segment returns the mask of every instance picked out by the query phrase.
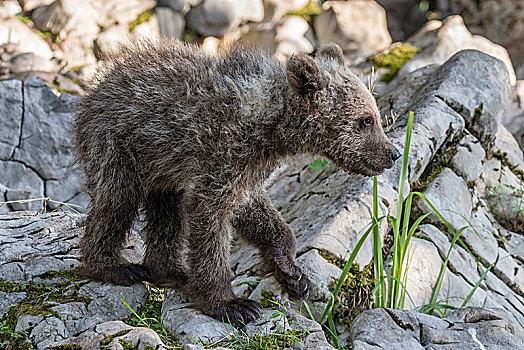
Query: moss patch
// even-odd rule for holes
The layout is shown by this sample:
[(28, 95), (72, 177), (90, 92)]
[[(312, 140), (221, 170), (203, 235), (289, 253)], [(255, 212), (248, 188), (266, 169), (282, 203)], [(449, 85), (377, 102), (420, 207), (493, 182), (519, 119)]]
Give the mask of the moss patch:
[(51, 346), (50, 349), (57, 350), (82, 350), (82, 348), (80, 345), (76, 345), (64, 344), (65, 345)]
[[(17, 292), (21, 292), (25, 293), (25, 298), (17, 305), (10, 308), (0, 321), (3, 326), (3, 331), (0, 326), (0, 347), (9, 345), (14, 349), (29, 349), (31, 345), (26, 346), (25, 340), (27, 337), (27, 332), (14, 332), (17, 321), (20, 315), (26, 314), (35, 316), (40, 315), (46, 316), (51, 315), (58, 317), (58, 314), (51, 309), (57, 303), (80, 302), (88, 304), (91, 300), (89, 297), (79, 295), (78, 291), (81, 286), (79, 282), (83, 279), (77, 274), (79, 270), (76, 269), (67, 271), (49, 271), (39, 277), (43, 279), (51, 279), (59, 277), (65, 279), (65, 282), (53, 283), (37, 283), (33, 281), (20, 283), (8, 282), (0, 280), (0, 291), (10, 293)], [(23, 338), (23, 343), (18, 339)]]
[(132, 21), (129, 25), (129, 33), (133, 32), (136, 28), (138, 26), (141, 24), (149, 22), (153, 16), (153, 9), (148, 9), (139, 14), (136, 19)]
[(408, 44), (404, 44), (395, 47), (385, 53), (376, 54), (371, 60), (375, 69), (382, 68), (388, 68), (388, 70), (381, 76), (380, 80), (384, 82), (389, 82), (395, 77), (398, 72), (416, 53), (421, 50)]
[(310, 0), (305, 6), (300, 9), (295, 11), (291, 11), (285, 14), (284, 16), (290, 16), (294, 15), (303, 17), (306, 21), (310, 22), (313, 17), (320, 14), (321, 13), (320, 2), (321, 1)]
[(228, 348), (234, 350), (275, 350), (295, 348), (303, 348), (296, 344), (310, 333), (305, 330), (288, 330), (286, 331), (281, 331), (274, 334), (262, 335), (257, 334), (250, 337), (244, 334), (237, 334), (234, 339), (221, 343), (212, 345), (214, 348), (219, 346)]
[(116, 333), (107, 337), (100, 341), (100, 349), (103, 350), (109, 350), (112, 348), (108, 345), (116, 338), (125, 335), (130, 332), (130, 329), (126, 330), (123, 330)]
[(266, 308), (275, 306), (275, 304), (273, 301), (275, 300), (276, 296), (275, 294), (269, 291), (263, 290), (261, 292), (262, 299), (261, 297), (261, 302), (262, 306)]
[[(375, 284), (373, 268), (373, 261), (360, 270), (359, 264), (353, 263), (338, 295), (333, 310), (333, 318), (340, 324), (345, 324), (349, 326), (354, 318), (362, 312), (371, 308), (373, 303), (372, 291)], [(334, 288), (336, 281), (329, 288)]]

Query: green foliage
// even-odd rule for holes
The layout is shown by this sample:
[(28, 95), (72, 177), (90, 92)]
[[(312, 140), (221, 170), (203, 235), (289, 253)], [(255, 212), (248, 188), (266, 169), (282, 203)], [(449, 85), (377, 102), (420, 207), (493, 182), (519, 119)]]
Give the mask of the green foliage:
[[(300, 341), (310, 333), (304, 326), (297, 322), (288, 320), (286, 314), (290, 310), (298, 311), (291, 308), (292, 303), (288, 300), (283, 300), (278, 296), (268, 301), (274, 308), (273, 313), (269, 319), (278, 319), (276, 325), (277, 331), (266, 335), (257, 334), (250, 336), (243, 332), (237, 332), (233, 338), (229, 340), (215, 344), (208, 344), (213, 347), (218, 346), (229, 348), (233, 350), (272, 350), (294, 348), (301, 348)], [(301, 330), (292, 329), (290, 326), (295, 324), (302, 328)]]
[(23, 23), (25, 24), (29, 24), (33, 22), (32, 21), (29, 17), (19, 14), (15, 15), (15, 17)]
[(314, 172), (318, 170), (325, 170), (328, 163), (328, 160), (327, 160), (323, 158), (318, 158), (308, 165), (311, 171)]
[(194, 29), (186, 29), (183, 35), (182, 36), (182, 41), (190, 43), (193, 42), (197, 42), (199, 37), (198, 32)]
[(129, 33), (133, 32), (136, 28), (138, 26), (141, 24), (149, 22), (153, 16), (153, 9), (147, 9), (138, 15), (136, 19), (132, 21), (129, 25)]
[(353, 263), (341, 287), (341, 293), (338, 294), (335, 300), (335, 306), (333, 309), (333, 317), (340, 324), (345, 323), (348, 327), (354, 318), (363, 311), (371, 308), (373, 304), (373, 290), (375, 286), (375, 280), (373, 272), (373, 264), (371, 263), (365, 266), (361, 271), (358, 263)]
[(26, 331), (14, 332), (15, 324), (3, 318), (0, 322), (0, 349), (6, 349), (27, 350), (31, 349), (31, 343), (26, 341), (28, 335)]
[(406, 64), (420, 49), (412, 46), (408, 44), (403, 44), (405, 45), (400, 45), (393, 48), (386, 53), (376, 54), (371, 60), (375, 68), (375, 69), (382, 68), (388, 68), (388, 71), (383, 74), (380, 80), (384, 82), (388, 82), (392, 80), (396, 75), (402, 66)]
[(289, 16), (293, 15), (302, 16), (306, 21), (310, 22), (313, 16), (317, 15), (321, 13), (320, 1), (316, 0), (310, 0), (304, 7), (296, 11), (291, 11), (285, 14), (285, 16)]
[(182, 349), (182, 348), (177, 339), (172, 333), (168, 332), (162, 322), (161, 311), (162, 303), (165, 297), (163, 289), (154, 288), (148, 284), (145, 284), (149, 292), (149, 296), (144, 306), (143, 306), (137, 311), (133, 310), (124, 299), (122, 294), (120, 295), (122, 303), (130, 310), (131, 314), (130, 316), (123, 320), (125, 323), (135, 327), (146, 327), (151, 329), (157, 333), (165, 344), (172, 349)]

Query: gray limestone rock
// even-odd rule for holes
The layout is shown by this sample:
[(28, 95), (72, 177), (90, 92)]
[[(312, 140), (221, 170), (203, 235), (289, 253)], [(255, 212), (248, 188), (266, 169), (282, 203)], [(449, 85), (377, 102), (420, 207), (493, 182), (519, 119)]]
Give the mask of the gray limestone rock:
[(512, 325), (508, 323), (498, 311), (493, 311), (475, 307), (467, 307), (453, 311), (446, 317), (442, 319), (405, 310), (377, 309), (363, 312), (352, 322), (351, 331), (354, 350), (369, 349), (467, 349), (523, 349), (524, 341), (516, 336)]

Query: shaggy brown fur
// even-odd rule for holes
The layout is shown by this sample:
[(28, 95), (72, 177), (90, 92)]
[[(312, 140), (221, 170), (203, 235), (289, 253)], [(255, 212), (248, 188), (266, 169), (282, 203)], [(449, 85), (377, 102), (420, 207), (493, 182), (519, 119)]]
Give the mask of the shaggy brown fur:
[[(157, 42), (137, 42), (121, 49), (111, 56), (79, 106), (76, 124), (76, 146), (87, 177), (87, 187), (93, 201), (81, 246), (84, 267), (95, 280), (126, 285), (146, 280), (162, 286), (181, 288), (194, 298), (196, 307), (212, 317), (229, 320), (237, 324), (249, 322), (257, 317), (260, 306), (253, 301), (234, 297), (230, 283), (229, 251), (231, 226), (248, 242), (260, 249), (263, 258), (277, 279), (293, 298), (307, 297), (311, 290), (311, 283), (295, 263), (296, 243), (293, 233), (271, 204), (265, 193), (264, 184), (271, 173), (288, 157), (306, 153), (324, 156), (348, 172), (371, 176), (391, 167), (399, 154), (383, 132), (375, 101), (364, 85), (344, 66), (341, 49), (331, 44), (320, 49), (315, 59), (301, 53), (292, 57), (285, 67), (261, 50), (234, 47), (215, 57), (204, 53), (195, 46), (164, 40)], [(147, 251), (142, 265), (125, 265), (120, 255), (126, 236), (140, 207), (144, 209), (147, 221), (145, 230)]]

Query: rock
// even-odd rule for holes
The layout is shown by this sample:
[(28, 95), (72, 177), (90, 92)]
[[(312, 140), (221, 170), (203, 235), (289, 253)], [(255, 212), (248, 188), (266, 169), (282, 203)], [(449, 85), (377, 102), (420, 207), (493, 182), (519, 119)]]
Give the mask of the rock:
[(309, 0), (263, 0), (264, 10), (264, 17), (263, 22), (276, 22), (280, 20), (284, 15), (294, 11), (298, 11), (300, 10), (309, 3)]
[(423, 49), (398, 71), (400, 77), (419, 68), (432, 64), (442, 64), (459, 51), (469, 49), (481, 51), (494, 57), (499, 59), (504, 63), (509, 74), (509, 79), (511, 86), (516, 84), (516, 78), (512, 63), (506, 50), (499, 45), (493, 43), (481, 36), (472, 35), (464, 25), (462, 18), (459, 16), (451, 16), (442, 22), (436, 21), (430, 21), (408, 40), (413, 46), (422, 48)]
[(54, 65), (48, 60), (31, 52), (16, 55), (9, 60), (9, 73), (18, 73), (28, 71), (52, 71), (56, 69)]
[(62, 340), (68, 337), (69, 335), (62, 321), (55, 317), (46, 318), (35, 326), (29, 336), (32, 342), (37, 344), (36, 349), (41, 350), (48, 349), (50, 345), (54, 343)]
[(20, 138), (20, 133), (23, 108), (23, 101), (22, 84), (20, 81), (12, 80), (9, 80), (0, 82), (0, 105), (2, 105), (2, 109), (0, 109), (0, 129), (9, 131), (0, 133), (0, 159), (5, 160), (10, 158), (15, 148), (19, 144)]
[(240, 40), (262, 47), (271, 52), (279, 59), (283, 61), (296, 53), (312, 53), (314, 48), (312, 43), (306, 36), (309, 26), (306, 20), (300, 16), (286, 16), (276, 23), (263, 23), (259, 25), (251, 25), (248, 31), (240, 36)]
[(165, 7), (169, 8), (175, 12), (182, 13), (180, 14), (185, 14), (189, 11), (191, 6), (195, 6), (199, 4), (202, 0), (157, 0), (157, 8), (164, 7)]
[(453, 311), (446, 317), (442, 319), (406, 310), (376, 309), (363, 312), (352, 322), (351, 330), (354, 350), (367, 349), (437, 349), (446, 344), (459, 344), (461, 349), (476, 349), (480, 348), (493, 349), (521, 349), (524, 345), (524, 341), (515, 335), (513, 327), (502, 317), (498, 311), (492, 311), (476, 307), (467, 307)]
[(213, 342), (222, 339), (226, 339), (230, 337), (234, 334), (235, 330), (232, 326), (217, 320), (203, 314), (199, 311), (191, 308), (191, 305), (186, 298), (173, 291), (169, 291), (167, 294), (162, 306), (162, 319), (165, 326), (168, 331), (174, 333), (182, 343), (194, 343), (200, 339), (205, 342)]
[(524, 35), (524, 22), (523, 18), (524, 10), (524, 5), (522, 1), (516, 0), (499, 1), (495, 0), (484, 0), (480, 3), (470, 0), (455, 0), (439, 2), (438, 5), (444, 13), (460, 14), (471, 32), (485, 37), (507, 48), (515, 67), (523, 66), (524, 45), (521, 39)]
[(2, 303), (0, 303), (0, 318), (3, 318), (5, 314), (9, 311), (9, 308), (16, 305), (27, 296), (25, 292), (17, 292), (9, 293), (1, 291), (0, 292), (0, 300), (2, 300)]
[[(5, 188), (8, 200), (21, 200), (47, 197), (62, 202), (68, 202), (77, 196), (82, 190), (83, 174), (79, 168), (73, 164), (75, 159), (70, 130), (73, 118), (73, 106), (76, 98), (68, 94), (55, 95), (42, 79), (32, 78), (25, 82), (7, 81), (0, 82), (0, 99), (5, 100), (6, 111), (8, 115), (0, 121), (8, 132), (0, 138), (0, 172), (2, 176), (0, 181)], [(10, 204), (10, 208), (17, 210), (42, 210), (42, 201)], [(73, 203), (86, 207), (88, 202), (81, 199)], [(57, 204), (49, 203), (50, 208), (57, 208)]]
[(508, 166), (503, 164), (500, 160), (494, 157), (484, 162), (482, 170), (482, 182), (483, 186), (481, 192), (482, 197), (487, 201), (492, 208), (491, 210), (497, 221), (507, 228), (518, 231), (518, 219), (515, 223), (516, 214), (521, 206), (520, 199), (521, 195), (519, 194), (524, 185), (522, 181)]
[(0, 45), (8, 43), (12, 43), (16, 45), (16, 52), (21, 53), (32, 53), (44, 59), (49, 60), (54, 56), (49, 46), (38, 34), (34, 32), (25, 24), (16, 18), (12, 17), (8, 18), (0, 17), (0, 21), (2, 22), (2, 26), (0, 26)]
[(156, 7), (155, 10), (155, 15), (156, 15), (159, 27), (159, 32), (161, 36), (172, 37), (177, 39), (181, 39), (185, 28), (185, 19), (183, 15), (169, 8), (163, 7)]
[(55, 42), (62, 50), (66, 59), (68, 68), (95, 64), (96, 62), (93, 52), (93, 42), (99, 30), (98, 23), (99, 15), (88, 2), (79, 2), (72, 0), (57, 0), (51, 4), (38, 7), (32, 13), (31, 18), (38, 29), (44, 32), (50, 32), (57, 35)]
[(128, 40), (129, 28), (125, 26), (113, 26), (98, 34), (98, 35), (94, 42), (94, 52), (97, 57), (101, 57), (102, 54), (106, 54), (114, 50), (118, 47), (119, 44), (124, 44)]
[(451, 161), (451, 164), (455, 172), (467, 182), (474, 182), (478, 180), (482, 169), (482, 161), (485, 157), (485, 151), (476, 137), (468, 134), (461, 140), (457, 146), (456, 153)]
[(377, 0), (377, 3), (384, 8), (386, 12), (387, 24), (388, 29), (394, 42), (400, 42), (405, 41), (408, 37), (416, 32), (427, 20), (424, 12), (420, 11), (419, 4), (416, 0)]
[[(383, 8), (374, 1), (350, 1), (346, 2), (338, 1), (326, 1), (322, 6), (322, 12), (315, 18), (314, 25), (315, 31), (320, 45), (332, 42), (338, 44), (343, 50), (345, 54), (355, 58), (355, 56), (365, 56), (377, 51), (385, 50), (390, 45), (392, 41), (387, 29), (386, 20), (386, 14)], [(368, 23), (373, 23), (372, 28)]]
[(409, 178), (411, 182), (418, 180), (434, 155), (446, 141), (453, 140), (453, 136), (465, 127), (480, 141), (484, 148), (488, 148), (492, 143), (499, 126), (509, 92), (509, 82), (505, 67), (500, 61), (478, 51), (466, 50), (458, 53), (440, 67), (431, 66), (423, 68), (398, 81), (378, 101), (379, 108), (385, 116), (394, 116), (397, 127), (388, 133), (390, 138), (397, 144), (402, 144), (406, 130), (397, 126), (404, 125), (409, 111), (414, 111), (415, 116), (410, 153)]
[(143, 327), (132, 327), (120, 321), (111, 321), (109, 322), (101, 323), (89, 330), (84, 332), (78, 336), (69, 338), (63, 341), (52, 344), (54, 346), (68, 345), (73, 346), (79, 346), (84, 349), (92, 349), (99, 348), (102, 341), (105, 345), (113, 349), (122, 349), (121, 341), (139, 349), (147, 349), (148, 347), (159, 350), (168, 349), (163, 343), (157, 334), (151, 329)]
[[(39, 215), (33, 212), (20, 212), (0, 215), (0, 238), (3, 253), (0, 259), (0, 278), (9, 283), (15, 283), (23, 290), (25, 282), (31, 281), (49, 286), (43, 290), (46, 294), (59, 292), (59, 296), (54, 296), (51, 302), (43, 302), (41, 314), (30, 316), (19, 310), (16, 329), (21, 330), (27, 329), (34, 344), (38, 349), (43, 348), (95, 327), (99, 323), (123, 318), (129, 315), (130, 311), (121, 301), (121, 296), (135, 310), (145, 303), (147, 291), (143, 285), (137, 285), (130, 287), (114, 286), (81, 280), (71, 270), (79, 266), (78, 238), (84, 232), (80, 225), (84, 221), (85, 215), (69, 213), (51, 213)], [(144, 253), (142, 240), (135, 232), (130, 233), (123, 256), (133, 262), (139, 262)], [(22, 301), (26, 298), (39, 298), (34, 290), (30, 296), (24, 292), (10, 294), (8, 300)], [(72, 277), (59, 277), (53, 278), (54, 274)], [(132, 337), (128, 339), (135, 341), (138, 335)], [(149, 339), (154, 339), (149, 331)], [(33, 304), (36, 300), (30, 299)]]
[(515, 137), (508, 131), (504, 125), (501, 125), (495, 137), (495, 144), (494, 142), (493, 152), (498, 152), (501, 154), (505, 154), (508, 162), (518, 170), (524, 170), (524, 159), (523, 154)]
[[(471, 220), (472, 208), (472, 198), (465, 181), (456, 174), (450, 168), (445, 168), (428, 186), (423, 193), (428, 200), (452, 226), (456, 231), (467, 224)], [(421, 200), (418, 205), (424, 213), (433, 211), (426, 202)], [(429, 216), (436, 222), (440, 220), (435, 213)], [(454, 198), (454, 201), (449, 201), (449, 198)]]
[(410, 297), (406, 296), (404, 306), (408, 309), (413, 309), (419, 306), (429, 303), (433, 294), (433, 290), (442, 266), (442, 261), (438, 251), (434, 244), (425, 240), (416, 238), (412, 238), (406, 253), (408, 256), (403, 268), (405, 274), (407, 270), (407, 278), (405, 285), (409, 293)]
[(8, 17), (12, 17), (21, 12), (22, 10), (18, 1), (14, 0), (5, 0), (1, 2), (0, 3), (0, 12), (3, 16)]
[(260, 22), (264, 17), (262, 0), (240, 0), (236, 1), (230, 0), (205, 0), (190, 10), (187, 16), (187, 26), (194, 29), (204, 36), (223, 36), (227, 33), (233, 30), (243, 21), (249, 21)]

